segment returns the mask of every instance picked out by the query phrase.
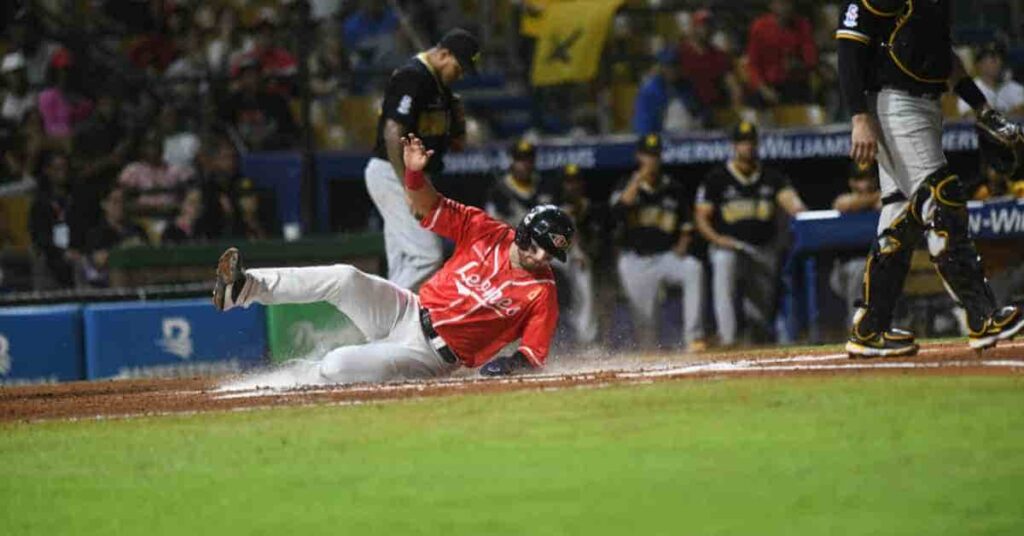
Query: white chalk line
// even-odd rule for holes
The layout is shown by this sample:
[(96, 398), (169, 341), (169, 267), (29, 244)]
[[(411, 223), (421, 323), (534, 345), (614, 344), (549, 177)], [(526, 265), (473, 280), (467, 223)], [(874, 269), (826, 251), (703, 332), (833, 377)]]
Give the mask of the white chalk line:
[[(828, 371), (884, 369), (916, 369), (954, 367), (987, 367), (1024, 368), (1024, 361), (1012, 360), (967, 360), (932, 362), (908, 361), (894, 361), (878, 359), (851, 361), (844, 352), (821, 355), (801, 355), (779, 358), (718, 361), (680, 365), (663, 365), (637, 370), (597, 370), (577, 373), (543, 374), (500, 379), (450, 378), (429, 381), (379, 384), (333, 385), (316, 388), (305, 387), (276, 389), (266, 388), (226, 393), (213, 399), (229, 399), (271, 396), (322, 395), (338, 392), (356, 393), (406, 393), (447, 386), (464, 389), (482, 382), (497, 384), (526, 384), (542, 386), (568, 380), (576, 382), (601, 382), (619, 381), (642, 382), (661, 378), (684, 377), (712, 373), (748, 373), (802, 371)], [(944, 352), (949, 348), (927, 348), (922, 350), (922, 354)], [(842, 360), (833, 365), (824, 362)], [(1006, 345), (1014, 348), (1023, 344)]]

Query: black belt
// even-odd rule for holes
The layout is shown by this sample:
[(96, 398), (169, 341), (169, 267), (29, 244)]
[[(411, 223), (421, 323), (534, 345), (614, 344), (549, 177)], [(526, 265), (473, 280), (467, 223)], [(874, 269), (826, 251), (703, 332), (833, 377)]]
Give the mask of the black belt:
[(898, 191), (883, 197), (881, 201), (883, 206), (901, 202), (907, 201), (907, 198), (902, 192)]
[(423, 332), (430, 344), (445, 361), (451, 364), (456, 364), (461, 361), (456, 354), (452, 351), (444, 340), (433, 327), (428, 310), (425, 308), (420, 308), (420, 321)]

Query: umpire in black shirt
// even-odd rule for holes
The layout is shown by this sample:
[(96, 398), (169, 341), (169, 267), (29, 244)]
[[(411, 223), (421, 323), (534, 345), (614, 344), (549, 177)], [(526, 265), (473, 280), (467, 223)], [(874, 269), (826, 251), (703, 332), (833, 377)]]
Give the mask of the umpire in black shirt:
[(453, 29), (443, 36), (436, 46), (418, 54), (393, 73), (388, 83), (380, 114), (374, 153), (365, 170), (367, 189), (384, 220), (384, 232), (388, 266), (388, 279), (400, 286), (414, 290), (440, 267), (443, 260), (439, 236), (422, 228), (408, 207), (401, 179), (405, 172), (400, 139), (411, 132), (422, 140), (427, 149), (435, 152), (426, 167), (427, 174), (438, 175), (443, 171), (443, 157), (451, 146), (461, 147), (465, 132), (464, 114), (461, 104), (449, 87), (466, 73), (475, 74), (480, 48), (477, 39), (464, 29)]

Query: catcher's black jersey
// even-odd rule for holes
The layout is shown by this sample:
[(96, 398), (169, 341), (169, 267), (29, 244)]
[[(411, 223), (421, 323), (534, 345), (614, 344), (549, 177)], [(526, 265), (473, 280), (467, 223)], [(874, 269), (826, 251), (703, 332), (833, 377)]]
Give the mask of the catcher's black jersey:
[(514, 226), (518, 224), (530, 209), (539, 204), (553, 203), (554, 197), (542, 185), (539, 175), (534, 174), (532, 182), (528, 185), (522, 185), (514, 181), (511, 175), (506, 174), (497, 178), (489, 192), (486, 209), (491, 216)]
[(864, 86), (871, 91), (884, 86), (894, 87), (915, 93), (941, 94), (952, 69), (951, 55), (952, 47), (950, 23), (951, 15), (950, 0), (849, 0), (841, 11), (835, 37), (860, 43), (870, 48), (868, 72), (869, 79)]
[(696, 203), (710, 205), (715, 208), (712, 224), (717, 232), (756, 245), (762, 245), (771, 241), (776, 233), (775, 216), (778, 205), (776, 199), (777, 193), (791, 187), (789, 179), (780, 172), (761, 166), (750, 176), (745, 176), (736, 169), (731, 160), (722, 165), (715, 167), (710, 171), (697, 191)]
[(423, 140), (425, 148), (435, 150), (426, 167), (427, 173), (436, 174), (443, 170), (443, 159), (452, 139), (461, 134), (453, 132), (455, 124), (453, 116), (453, 93), (440, 80), (428, 64), (424, 54), (418, 54), (393, 73), (387, 85), (378, 123), (374, 156), (387, 160), (387, 151), (383, 136), (385, 120), (390, 119), (402, 124), (406, 133), (413, 133)]
[(641, 255), (648, 255), (668, 251), (678, 242), (680, 232), (692, 232), (692, 214), (684, 200), (681, 189), (666, 175), (662, 175), (657, 185), (652, 188), (645, 185), (640, 188), (635, 203), (631, 206), (625, 206), (620, 201), (621, 196), (632, 177), (625, 178), (611, 195), (610, 203), (623, 230), (621, 249), (633, 251)]

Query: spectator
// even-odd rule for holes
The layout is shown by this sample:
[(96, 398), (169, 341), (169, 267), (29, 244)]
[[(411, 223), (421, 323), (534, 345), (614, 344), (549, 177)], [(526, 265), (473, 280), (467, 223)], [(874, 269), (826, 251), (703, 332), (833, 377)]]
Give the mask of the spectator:
[(711, 43), (711, 12), (704, 9), (694, 13), (691, 19), (691, 30), (681, 38), (678, 49), (680, 76), (690, 83), (696, 100), (700, 104), (702, 109), (710, 111), (712, 107), (729, 106), (737, 110), (741, 104), (741, 90), (733, 69), (736, 61), (728, 54)]
[(725, 346), (736, 345), (739, 323), (744, 320), (736, 311), (739, 303), (748, 318), (752, 343), (773, 341), (778, 269), (778, 257), (775, 246), (778, 236), (776, 221), (778, 207), (791, 216), (806, 209), (785, 175), (774, 169), (762, 166), (758, 157), (759, 140), (756, 126), (744, 120), (733, 129), (733, 157), (710, 171), (698, 190), (696, 202), (696, 228), (710, 244), (709, 255), (711, 261), (714, 307), (720, 343)]
[(270, 236), (266, 229), (261, 212), (261, 206), (259, 194), (250, 179), (246, 178), (239, 182), (236, 192), (238, 216), (235, 236), (244, 237), (248, 240), (264, 240)]
[[(125, 127), (121, 106), (116, 92), (109, 90), (99, 92), (94, 113), (77, 127), (74, 140), (74, 148), (77, 159), (82, 165), (80, 173), (84, 181), (101, 186), (100, 190), (105, 190), (108, 183), (113, 182), (121, 168), (125, 165), (131, 149), (131, 139)], [(99, 196), (97, 191), (96, 201), (98, 206)]]
[(659, 134), (663, 131), (670, 106), (683, 106), (683, 96), (677, 88), (678, 76), (678, 62), (675, 50), (666, 47), (657, 54), (656, 63), (641, 84), (634, 102), (634, 114), (632, 122), (634, 131), (641, 137), (651, 133)]
[(165, 4), (170, 10), (165, 13), (158, 13), (155, 19), (155, 28), (140, 36), (129, 46), (128, 57), (132, 64), (152, 75), (158, 75), (163, 72), (179, 54), (176, 38), (182, 35), (184, 26), (190, 18), (177, 3), (170, 2)]
[(235, 129), (249, 150), (266, 150), (283, 149), (293, 146), (298, 139), (298, 132), (286, 100), (279, 94), (268, 91), (262, 77), (258, 63), (250, 59), (242, 64), (239, 71), (238, 90), (223, 107), (226, 121)]
[(367, 67), (394, 64), (401, 55), (396, 48), (396, 37), (399, 27), (399, 21), (386, 2), (375, 0), (362, 0), (358, 9), (343, 20), (342, 28), (345, 47), (353, 52), (355, 57), (354, 63), (359, 67)]
[(42, 116), (45, 131), (48, 136), (60, 139), (68, 139), (73, 135), (75, 126), (88, 118), (93, 109), (93, 102), (80, 94), (71, 86), (71, 69), (73, 65), (73, 59), (71, 53), (66, 49), (61, 48), (54, 53), (51, 60), (51, 76), (53, 84), (39, 94), (38, 106)]
[(324, 36), (319, 42), (316, 51), (310, 56), (309, 61), (310, 84), (312, 93), (318, 97), (329, 97), (336, 96), (339, 91), (343, 89), (342, 85), (350, 74), (350, 67), (341, 39), (332, 33)]
[(199, 150), (200, 142), (198, 136), (187, 127), (186, 122), (182, 120), (179, 110), (173, 105), (167, 103), (161, 108), (158, 127), (163, 137), (163, 146), (162, 150), (163, 160), (169, 165), (187, 169), (193, 171), (194, 160)]
[(192, 29), (186, 34), (184, 53), (168, 66), (164, 74), (164, 78), (170, 85), (175, 101), (179, 105), (195, 104), (199, 98), (208, 94), (209, 90), (209, 77), (212, 71), (208, 62), (201, 31), (197, 29)]
[[(1005, 49), (998, 43), (989, 43), (978, 50), (976, 57), (977, 76), (973, 79), (992, 108), (1000, 112), (1012, 115), (1024, 114), (1024, 87), (1011, 78), (1004, 76)], [(958, 111), (963, 116), (968, 116), (974, 114), (971, 108), (963, 99), (958, 99)]]
[[(842, 299), (847, 308), (847, 323), (852, 322), (856, 308), (855, 301), (860, 300), (868, 247), (837, 251), (835, 261), (829, 280), (831, 289)], [(838, 196), (833, 203), (833, 209), (843, 213), (849, 213), (869, 211), (881, 211), (881, 196), (878, 184), (877, 163), (862, 163), (852, 162), (848, 182), (849, 191)]]
[(1, 118), (10, 124), (19, 125), (28, 111), (36, 106), (37, 94), (29, 89), (26, 66), (23, 55), (19, 52), (13, 52), (4, 56), (0, 70), (4, 78), (4, 85), (7, 89), (3, 93)]
[(193, 186), (186, 190), (180, 207), (175, 217), (168, 222), (162, 233), (160, 243), (166, 245), (204, 240), (211, 238), (212, 232), (203, 227), (202, 213), (204, 204), (202, 188)]
[(127, 190), (134, 196), (132, 210), (143, 215), (164, 215), (172, 213), (176, 208), (180, 198), (179, 190), (192, 176), (191, 170), (177, 166), (170, 165), (162, 158), (162, 139), (158, 131), (154, 129), (144, 135), (139, 147), (137, 160), (127, 165), (121, 172), (118, 178), (118, 184)]
[(747, 45), (748, 70), (749, 86), (755, 93), (755, 100), (761, 105), (773, 105), (781, 103), (805, 103), (811, 100), (810, 74), (818, 67), (818, 52), (814, 41), (810, 22), (805, 16), (793, 14), (793, 0), (770, 0), (770, 12), (754, 20), (750, 27)]
[(10, 26), (11, 47), (7, 53), (20, 53), (25, 61), (26, 69), (26, 75), (29, 87), (34, 90), (41, 88), (47, 83), (47, 75), (51, 62), (51, 57), (59, 47), (57, 44), (43, 39), (43, 33), (40, 29), (36, 20), (25, 11)]
[(683, 287), (684, 336), (688, 351), (704, 349), (703, 309), (704, 281), (704, 267), (690, 252), (693, 226), (689, 211), (677, 183), (664, 173), (661, 164), (662, 142), (658, 134), (648, 134), (639, 138), (636, 155), (639, 168), (620, 183), (611, 196), (610, 205), (624, 231), (618, 262), (619, 282), (629, 301), (638, 338), (642, 345), (649, 347), (657, 341), (656, 313), (661, 284), (677, 284)]
[(216, 36), (210, 40), (206, 47), (207, 60), (211, 70), (216, 75), (228, 75), (230, 66), (234, 65), (238, 58), (243, 52), (243, 47), (241, 35), (238, 29), (238, 14), (229, 4), (221, 7), (217, 16), (216, 29)]
[(43, 155), (39, 189), (33, 201), (30, 211), (29, 224), (33, 253), (33, 287), (38, 290), (73, 286), (74, 263), (80, 258), (79, 250), (74, 247), (71, 240), (73, 228), (79, 225), (72, 217), (73, 212), (69, 180), (69, 164), (67, 156), (60, 152), (52, 151)]
[(291, 79), (297, 74), (297, 61), (294, 55), (284, 48), (276, 45), (275, 35), (278, 30), (276, 23), (276, 16), (272, 8), (265, 8), (260, 11), (260, 15), (254, 30), (253, 48), (242, 54), (232, 66), (232, 77), (238, 76), (243, 64), (255, 61), (258, 66), (270, 92), (285, 95), (291, 94), (292, 90)]
[(237, 152), (227, 139), (212, 139), (205, 143), (198, 159), (199, 169), (199, 183), (203, 191), (202, 226), (210, 232), (213, 237), (229, 236), (235, 233), (237, 212), (233, 198), (234, 193), (242, 179)]
[(83, 265), (84, 279), (90, 286), (105, 287), (109, 285), (109, 267), (108, 263), (110, 251), (116, 248), (143, 245), (148, 242), (146, 232), (139, 226), (127, 219), (125, 207), (125, 192), (122, 187), (114, 185), (106, 192), (101, 202), (103, 217), (99, 225), (90, 229), (85, 238)]

